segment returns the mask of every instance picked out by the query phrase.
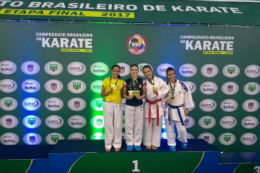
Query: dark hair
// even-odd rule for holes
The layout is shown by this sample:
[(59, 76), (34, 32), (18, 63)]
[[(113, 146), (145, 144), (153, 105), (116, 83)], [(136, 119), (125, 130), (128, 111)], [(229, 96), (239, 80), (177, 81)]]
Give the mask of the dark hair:
[(139, 68), (137, 64), (132, 64), (130, 67), (131, 70), (133, 66), (134, 67), (137, 67), (139, 71)]
[(176, 73), (174, 69), (175, 68), (170, 67), (169, 66), (166, 70), (166, 79), (167, 77), (166, 82), (168, 85), (169, 81), (167, 74), (169, 71), (174, 71), (175, 75)]
[(143, 71), (145, 68), (149, 68), (152, 72), (152, 69), (150, 65), (146, 65), (143, 67)]
[[(118, 67), (120, 71), (120, 66), (116, 64), (112, 66), (111, 69), (112, 70), (116, 67)], [(121, 77), (122, 76), (118, 75), (118, 78), (121, 79)]]

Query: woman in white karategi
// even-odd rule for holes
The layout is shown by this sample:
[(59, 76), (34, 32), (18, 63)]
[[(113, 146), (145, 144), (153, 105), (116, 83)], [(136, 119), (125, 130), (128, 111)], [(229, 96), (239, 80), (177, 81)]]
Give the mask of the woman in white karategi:
[(138, 65), (134, 64), (133, 66), (132, 64), (130, 70), (131, 74), (131, 78), (125, 80), (124, 85), (123, 95), (127, 100), (126, 99), (125, 110), (125, 136), (127, 147), (127, 151), (132, 151), (134, 147), (136, 151), (141, 151), (141, 147), (140, 146), (142, 141), (143, 117), (144, 112), (143, 109), (143, 103), (142, 99), (146, 96), (145, 95), (146, 84), (144, 80), (140, 78), (138, 78), (139, 69)]
[(184, 122), (189, 111), (188, 107), (189, 108), (194, 107), (191, 93), (189, 87), (188, 87), (181, 81), (176, 79), (175, 76), (175, 71), (172, 67), (168, 67), (166, 71), (167, 79), (167, 83), (170, 88), (169, 92), (168, 93), (164, 99), (166, 100), (165, 123), (167, 134), (167, 138), (169, 149), (169, 150), (173, 152), (176, 151), (176, 135), (174, 129), (174, 125), (175, 123), (178, 133), (178, 139), (182, 142), (182, 146), (183, 148), (187, 148), (187, 132), (185, 127)]
[(159, 146), (160, 148), (161, 134), (161, 120), (163, 113), (163, 109), (162, 98), (168, 93), (169, 89), (167, 85), (161, 78), (153, 76), (152, 72), (152, 68), (148, 65), (147, 65), (143, 67), (143, 72), (147, 80), (146, 81), (146, 94), (145, 111), (144, 118), (145, 116), (144, 131), (144, 145), (145, 145), (147, 149), (151, 149), (156, 150)]

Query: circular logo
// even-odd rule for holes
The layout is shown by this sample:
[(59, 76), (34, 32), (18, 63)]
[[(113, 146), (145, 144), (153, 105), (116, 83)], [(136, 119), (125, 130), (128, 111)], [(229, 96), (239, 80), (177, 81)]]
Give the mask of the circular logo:
[(62, 63), (61, 65), (59, 62), (53, 61), (49, 61), (51, 62), (46, 63), (44, 67), (45, 72), (48, 74), (53, 75), (57, 75), (61, 73), (62, 73), (63, 69)]
[(139, 65), (138, 63), (139, 71), (138, 76), (145, 77), (143, 73), (143, 68), (144, 66), (149, 65), (152, 69), (153, 71), (153, 67), (149, 64), (145, 63), (140, 63)]
[(238, 74), (239, 76), (240, 70), (238, 66), (233, 64), (228, 64), (230, 65), (226, 65), (223, 69), (222, 71), (225, 76), (231, 78), (236, 77)]
[(217, 75), (219, 71), (218, 67), (216, 65), (212, 64), (208, 64), (204, 65), (201, 69), (201, 72), (203, 76), (208, 77), (213, 77)]
[(97, 80), (93, 82), (92, 82), (90, 86), (91, 90), (95, 93), (100, 94), (102, 89), (102, 85), (103, 81), (101, 80)]
[(257, 141), (257, 136), (255, 134), (251, 133), (246, 133), (242, 135), (240, 139), (241, 143), (243, 143), (245, 145), (252, 145), (256, 143)]
[(26, 92), (30, 93), (34, 93), (40, 90), (40, 83), (38, 81), (31, 79), (27, 79), (29, 80), (25, 80), (21, 85), (21, 88)]
[(41, 143), (42, 139), (40, 135), (36, 133), (26, 133), (28, 134), (24, 135), (23, 140), (25, 144), (30, 145), (37, 145)]
[(200, 89), (203, 94), (210, 95), (214, 94), (218, 89), (218, 86), (213, 82), (203, 82), (205, 83), (201, 84)]
[(41, 104), (41, 103), (38, 99), (31, 97), (27, 97), (29, 98), (24, 99), (22, 103), (22, 105), (24, 108), (25, 109), (29, 111), (34, 111), (40, 108)]
[(83, 99), (79, 98), (73, 98), (68, 101), (68, 106), (71, 110), (76, 111), (80, 111), (84, 109), (85, 109), (86, 105), (86, 103)]
[(16, 72), (17, 68), (16, 64), (11, 61), (4, 61), (0, 62), (0, 73), (7, 75), (8, 75), (12, 74)]
[(14, 92), (17, 88), (17, 84), (14, 80), (8, 79), (4, 79), (0, 81), (0, 89), (2, 92), (9, 93)]
[(79, 62), (73, 62), (71, 63), (67, 66), (67, 68), (68, 72), (73, 75), (78, 76), (84, 74), (86, 71), (86, 67), (83, 63)]
[(194, 139), (194, 136), (192, 134), (188, 133), (187, 134), (187, 139)]
[(93, 64), (92, 64), (90, 68), (91, 73), (97, 76), (103, 76), (109, 72), (109, 67), (105, 64), (101, 62), (97, 62)]
[(45, 106), (48, 110), (53, 111), (58, 111), (63, 108), (63, 101), (58, 98), (53, 97), (48, 99), (45, 101)]
[(202, 139), (206, 141), (207, 143), (212, 144), (213, 144), (215, 140), (215, 136), (213, 134), (209, 133), (203, 133), (199, 135), (198, 138), (198, 139)]
[(250, 100), (246, 100), (243, 104), (242, 106), (245, 111), (250, 112), (255, 112), (257, 109), (258, 111), (259, 105), (258, 101), (257, 101), (253, 99), (248, 99)]
[(26, 116), (23, 120), (23, 125), (28, 128), (33, 129), (39, 127), (41, 124), (41, 119), (37, 116), (33, 115), (30, 115)]
[(17, 108), (18, 104), (16, 100), (13, 98), (9, 97), (5, 97), (1, 99), (0, 102), (0, 106), (3, 110), (10, 111), (11, 111)]
[(245, 71), (245, 75), (250, 78), (255, 78), (260, 76), (260, 67), (257, 65), (250, 65), (246, 67), (244, 73)]
[(145, 38), (141, 35), (136, 34), (131, 36), (130, 36), (127, 41), (127, 44), (126, 45), (129, 52), (135, 55), (139, 55), (143, 53), (146, 49), (147, 47), (147, 43)]
[(61, 127), (62, 125), (63, 127), (64, 122), (63, 118), (57, 115), (52, 115), (48, 117), (47, 117), (45, 121), (45, 124), (50, 128), (56, 129)]
[(186, 119), (184, 120), (184, 124), (186, 128), (187, 129), (193, 127), (195, 123), (194, 119), (190, 116), (186, 116)]
[(31, 75), (37, 74), (40, 70), (40, 68), (39, 64), (33, 61), (28, 61), (24, 62), (21, 66), (21, 70), (26, 74)]
[(193, 93), (196, 91), (196, 86), (193, 82), (187, 81), (183, 82), (188, 86), (192, 94)]
[(236, 83), (232, 82), (227, 82), (223, 84), (221, 89), (223, 90), (221, 91), (227, 95), (232, 95), (236, 94), (239, 90), (239, 87)]
[(0, 120), (0, 124), (5, 128), (13, 128), (17, 126), (19, 122), (17, 118), (15, 116), (11, 115), (7, 115), (3, 116)]
[(248, 116), (244, 118), (243, 118), (241, 122), (242, 126), (247, 129), (251, 129), (255, 128), (258, 124), (258, 119), (252, 116)]
[(197, 72), (197, 68), (192, 64), (184, 64), (179, 68), (179, 72), (182, 76), (186, 77), (190, 77), (194, 76)]
[(220, 123), (221, 127), (225, 128), (226, 129), (230, 129), (236, 126), (237, 122), (237, 121), (234, 117), (230, 116), (226, 116), (222, 118), (221, 117)]
[(249, 95), (255, 95), (259, 93), (260, 89), (260, 87), (258, 83), (252, 82), (247, 83), (244, 87), (244, 92)]
[(19, 142), (19, 138), (16, 134), (12, 133), (4, 133), (1, 137), (1, 142), (5, 145), (15, 145)]
[(224, 133), (220, 135), (219, 138), (219, 142), (224, 145), (232, 145), (236, 140), (236, 138), (234, 134), (230, 133)]
[(215, 101), (211, 99), (205, 99), (201, 101), (199, 107), (200, 105), (200, 108), (201, 110), (206, 112), (210, 112), (216, 109), (217, 105)]
[(104, 103), (103, 98), (99, 98), (97, 99), (93, 99), (90, 104), (91, 108), (97, 111), (103, 111)]
[(172, 67), (174, 69), (176, 68), (172, 65), (167, 63), (166, 63), (159, 65), (157, 68), (157, 72), (160, 76), (164, 77), (168, 77), (166, 75), (166, 71), (168, 67)]
[(120, 76), (127, 76), (130, 72), (130, 66), (128, 64), (124, 63), (118, 63), (116, 64), (120, 66)]
[(91, 139), (104, 139), (105, 137), (104, 133), (98, 132), (96, 133), (95, 133), (91, 135)]
[(75, 116), (71, 116), (68, 120), (69, 127), (70, 126), (73, 128), (78, 129), (84, 127), (86, 124), (86, 120), (83, 116), (77, 115), (73, 115)]
[(104, 127), (104, 117), (101, 115), (96, 115), (98, 116), (94, 116), (91, 120), (91, 125), (94, 127), (99, 129)]
[(58, 93), (63, 90), (63, 84), (58, 80), (53, 79), (48, 81), (47, 81), (44, 86), (46, 91), (50, 92), (51, 93)]
[(70, 140), (86, 140), (86, 136), (84, 134), (80, 133), (73, 133), (67, 138)]
[(84, 92), (86, 88), (86, 85), (83, 81), (79, 80), (73, 80), (69, 82), (67, 86), (68, 90), (73, 93), (78, 93), (76, 94)]
[(52, 133), (51, 133), (47, 135), (45, 139), (48, 144), (52, 145), (56, 144), (59, 140), (64, 140), (63, 134), (62, 136), (60, 133), (54, 133), (56, 132)]
[(205, 117), (201, 117), (199, 120), (199, 122), (198, 122), (201, 127), (205, 129), (209, 129), (215, 126), (216, 122), (215, 118), (214, 118), (210, 116), (203, 116)]
[(227, 99), (221, 102), (221, 109), (226, 112), (232, 112), (236, 110), (238, 106), (237, 102), (235, 100), (231, 99)]

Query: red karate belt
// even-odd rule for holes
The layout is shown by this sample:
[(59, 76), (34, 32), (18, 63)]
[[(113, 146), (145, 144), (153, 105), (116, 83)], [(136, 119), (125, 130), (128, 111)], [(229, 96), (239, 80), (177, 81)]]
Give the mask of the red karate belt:
[(159, 109), (158, 102), (159, 102), (162, 100), (160, 99), (154, 101), (150, 101), (146, 99), (146, 103), (147, 101), (150, 105), (149, 106), (149, 114), (148, 115), (149, 123), (150, 125), (151, 117), (151, 104), (156, 104), (157, 106), (157, 126), (159, 126)]

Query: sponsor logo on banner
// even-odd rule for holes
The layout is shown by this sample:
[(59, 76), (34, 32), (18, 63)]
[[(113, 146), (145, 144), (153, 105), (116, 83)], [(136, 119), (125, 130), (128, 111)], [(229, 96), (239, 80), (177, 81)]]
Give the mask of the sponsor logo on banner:
[(106, 75), (109, 71), (109, 67), (105, 64), (101, 62), (97, 62), (93, 64), (92, 64), (90, 68), (91, 73), (97, 76), (102, 76)]
[(94, 116), (91, 121), (91, 125), (96, 128), (101, 129), (99, 128), (104, 128), (104, 117), (101, 115), (96, 115), (98, 116)]
[(61, 63), (55, 61), (51, 61), (51, 62), (46, 63), (44, 67), (45, 72), (48, 74), (53, 75), (57, 75), (61, 73), (62, 73), (63, 69), (63, 67)]
[(259, 109), (259, 102), (253, 99), (248, 99), (250, 100), (246, 100), (243, 104), (242, 106), (245, 111), (250, 112), (254, 112)]
[(57, 115), (52, 115), (48, 117), (47, 117), (45, 121), (45, 124), (49, 127), (54, 129), (61, 128), (59, 127), (63, 126), (64, 122), (63, 118)]
[(48, 144), (52, 145), (56, 144), (59, 140), (64, 140), (63, 134), (62, 136), (60, 133), (51, 133), (47, 135), (45, 139)]
[(205, 99), (201, 101), (199, 105), (201, 110), (206, 112), (210, 112), (216, 109), (217, 105), (215, 101), (211, 99)]
[(11, 79), (4, 79), (0, 81), (0, 89), (2, 92), (9, 93), (14, 92), (17, 88), (17, 83)]
[(120, 66), (120, 76), (127, 76), (130, 72), (130, 66), (128, 64), (124, 63), (118, 63), (116, 64)]
[(221, 127), (225, 128), (226, 129), (230, 129), (236, 126), (237, 122), (237, 121), (234, 117), (230, 116), (226, 116), (222, 118), (221, 117), (220, 123)]
[(199, 120), (199, 124), (202, 128), (207, 129), (209, 129), (215, 126), (216, 122), (215, 118), (214, 118), (210, 116), (203, 116), (205, 117), (201, 117)]
[(77, 93), (76, 94), (84, 92), (86, 88), (86, 85), (83, 81), (79, 80), (73, 80), (69, 82), (67, 86), (68, 90), (73, 93)]
[(187, 139), (194, 139), (194, 136), (192, 134), (188, 133), (187, 134)]
[(257, 141), (257, 136), (255, 134), (251, 133), (246, 133), (242, 135), (240, 139), (241, 143), (243, 143), (245, 145), (252, 145), (256, 143)]
[(85, 109), (86, 105), (86, 103), (83, 99), (79, 98), (73, 98), (68, 101), (68, 106), (71, 110), (76, 111), (80, 111), (84, 109)]
[(244, 118), (243, 118), (241, 122), (242, 126), (247, 129), (251, 129), (255, 128), (258, 124), (258, 119), (252, 116), (248, 116)]
[(205, 82), (201, 84), (200, 89), (203, 94), (210, 95), (214, 94), (218, 89), (218, 86), (213, 82)]
[(176, 68), (172, 65), (167, 63), (165, 63), (160, 65), (157, 67), (157, 72), (160, 76), (165, 77), (166, 77), (166, 71), (168, 67), (172, 67), (174, 69)]
[(126, 45), (129, 52), (135, 55), (139, 55), (143, 53), (146, 49), (147, 47), (147, 43), (145, 38), (141, 35), (136, 34), (131, 36), (130, 36), (127, 41), (127, 44)]
[(219, 70), (217, 66), (213, 64), (208, 64), (204, 65), (201, 69), (201, 72), (203, 76), (208, 77), (214, 77), (218, 74)]
[(53, 97), (48, 99), (45, 101), (45, 106), (48, 110), (53, 111), (58, 111), (63, 108), (63, 101), (58, 98)]
[(196, 91), (196, 86), (193, 82), (187, 81), (183, 82), (188, 86), (192, 94), (193, 93)]
[(202, 139), (206, 141), (207, 143), (212, 144), (213, 144), (215, 140), (215, 136), (213, 134), (209, 133), (203, 133), (199, 135), (198, 138), (198, 139)]
[(222, 92), (226, 94), (227, 95), (234, 95), (235, 94), (239, 91), (239, 87), (236, 83), (232, 82), (227, 82), (223, 84), (221, 88)]
[(231, 99), (227, 99), (221, 102), (221, 109), (226, 112), (232, 112), (236, 110), (238, 106), (237, 102), (235, 100)]
[(16, 64), (11, 61), (4, 61), (0, 62), (0, 73), (7, 75), (8, 75), (12, 74), (16, 72), (17, 68)]
[(139, 65), (138, 63), (139, 71), (138, 75), (142, 77), (144, 77), (143, 71), (143, 67), (146, 65), (149, 65), (152, 69), (153, 71), (153, 67), (149, 64), (145, 63), (140, 63)]
[(79, 62), (73, 62), (69, 64), (67, 68), (68, 72), (73, 75), (78, 76), (84, 74), (86, 71), (86, 67), (83, 63)]
[(71, 116), (68, 120), (69, 127), (70, 126), (73, 128), (78, 129), (84, 127), (86, 124), (86, 120), (83, 116), (77, 115), (73, 115), (75, 116)]
[(41, 143), (42, 139), (40, 135), (36, 133), (26, 133), (28, 134), (24, 135), (23, 140), (25, 144), (30, 145), (37, 145)]
[(23, 125), (28, 128), (33, 129), (39, 127), (41, 124), (41, 119), (37, 116), (33, 115), (29, 115), (24, 118), (23, 119)]
[(7, 129), (12, 128), (13, 128), (17, 126), (19, 122), (17, 118), (15, 116), (11, 115), (6, 115), (2, 117), (1, 116), (0, 123), (4, 128), (9, 128)]
[(86, 136), (84, 134), (80, 133), (76, 132), (78, 133), (73, 133), (67, 138), (70, 140), (86, 140)]
[(38, 73), (40, 71), (40, 67), (39, 64), (33, 61), (28, 61), (24, 62), (21, 66), (21, 70), (24, 71), (22, 72), (29, 75), (33, 75)]
[(90, 104), (91, 108), (97, 111), (103, 111), (104, 103), (104, 102), (103, 98), (100, 98), (92, 100)]
[(184, 124), (187, 129), (193, 127), (195, 123), (194, 119), (190, 116), (186, 116), (186, 119), (184, 120)]
[(250, 78), (256, 78), (260, 76), (260, 67), (257, 65), (250, 65), (246, 67), (244, 73), (245, 71), (246, 76)]
[(236, 136), (234, 134), (230, 133), (224, 133), (220, 135), (219, 138), (219, 142), (224, 145), (232, 145), (236, 140)]
[(98, 132), (96, 133), (95, 133), (91, 135), (91, 139), (104, 139), (105, 136), (104, 133)]
[(101, 80), (97, 80), (93, 82), (92, 82), (90, 86), (90, 89), (95, 93), (100, 94), (102, 89), (102, 85), (103, 81)]
[(31, 79), (27, 79), (29, 80), (25, 80), (21, 85), (21, 88), (26, 92), (30, 93), (34, 93), (40, 90), (40, 83), (38, 81)]
[(260, 89), (260, 87), (258, 83), (252, 82), (248, 82), (250, 83), (245, 84), (244, 88), (244, 92), (249, 95), (255, 95), (259, 93)]
[(0, 102), (0, 106), (3, 110), (10, 111), (11, 111), (17, 108), (18, 104), (18, 102), (13, 98), (9, 97), (5, 97), (1, 99)]
[(2, 134), (1, 138), (1, 142), (5, 145), (15, 145), (19, 142), (19, 138), (16, 134), (12, 133), (6, 133)]
[(227, 65), (223, 68), (222, 73), (227, 77), (232, 78), (238, 76), (240, 72), (240, 70), (238, 66), (233, 64), (228, 64), (230, 65)]
[(44, 86), (46, 91), (48, 91), (50, 93), (58, 93), (63, 90), (63, 86), (62, 82), (61, 82), (58, 80), (53, 79), (48, 81), (47, 81)]
[(186, 77), (190, 77), (194, 76), (197, 72), (197, 68), (192, 64), (184, 64), (179, 68), (179, 72), (182, 76)]

